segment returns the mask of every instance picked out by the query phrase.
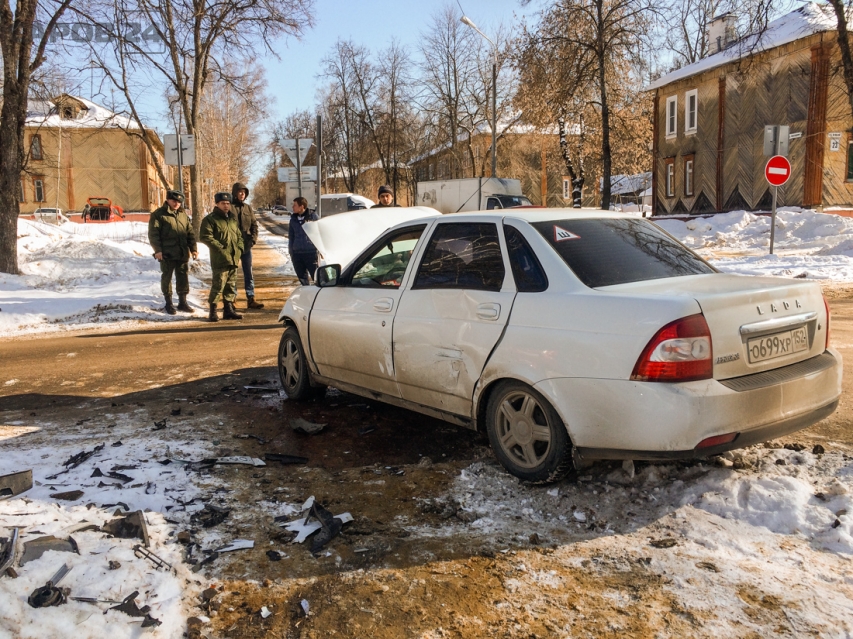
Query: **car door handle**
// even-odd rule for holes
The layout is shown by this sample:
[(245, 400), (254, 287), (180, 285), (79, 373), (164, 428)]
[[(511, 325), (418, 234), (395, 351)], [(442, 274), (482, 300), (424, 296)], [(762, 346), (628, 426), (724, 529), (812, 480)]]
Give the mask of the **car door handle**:
[(382, 298), (374, 301), (373, 306), (374, 310), (378, 312), (390, 312), (393, 308), (393, 299), (389, 298)]
[(500, 304), (492, 303), (479, 304), (477, 308), (477, 318), (485, 320), (496, 320), (499, 318), (501, 309)]

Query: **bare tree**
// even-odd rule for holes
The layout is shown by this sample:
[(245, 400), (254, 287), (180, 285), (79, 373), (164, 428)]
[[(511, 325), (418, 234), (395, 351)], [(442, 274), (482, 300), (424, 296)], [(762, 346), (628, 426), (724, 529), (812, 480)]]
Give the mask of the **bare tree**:
[[(273, 39), (283, 36), (299, 37), (313, 22), (313, 0), (267, 0), (263, 2), (248, 0), (140, 0), (133, 9), (135, 16), (142, 15), (150, 24), (151, 41), (128, 37), (125, 25), (130, 22), (130, 12), (120, 0), (102, 0), (108, 4), (77, 11), (79, 15), (97, 24), (107, 15), (117, 27), (117, 57), (132, 58), (137, 66), (159, 78), (166, 93), (174, 94), (180, 111), (182, 132), (194, 135), (198, 133), (205, 90), (209, 81), (218, 81), (228, 90), (247, 96), (250, 73), (234, 71), (252, 59), (255, 52), (262, 47), (271, 53)], [(190, 201), (193, 214), (193, 225), (198, 231), (202, 215), (201, 182), (204, 168), (198, 160), (203, 159), (203, 154), (197, 154), (197, 164), (190, 168)], [(150, 45), (153, 40), (162, 45), (162, 50)]]
[[(17, 220), (20, 212), (19, 201), (21, 173), (27, 151), (24, 142), (24, 130), (27, 114), (27, 105), (32, 76), (46, 61), (45, 49), (58, 22), (73, 0), (17, 0), (14, 11), (8, 0), (4, 0), (0, 8), (0, 48), (3, 60), (3, 101), (0, 113), (0, 272), (18, 274), (17, 249)], [(40, 38), (34, 43), (34, 25), (37, 18), (43, 18), (45, 22)]]
[(542, 12), (540, 22), (561, 25), (558, 29), (551, 28), (541, 32), (538, 39), (543, 46), (564, 46), (575, 50), (580, 59), (579, 66), (585, 76), (593, 78), (591, 85), (595, 91), (595, 102), (600, 114), (601, 132), (601, 177), (603, 181), (600, 206), (605, 209), (609, 208), (611, 197), (611, 179), (613, 164), (611, 137), (612, 129), (612, 95), (614, 91), (614, 84), (621, 75), (616, 68), (638, 57), (638, 44), (651, 32), (651, 19), (656, 13), (655, 0), (560, 0), (556, 4)]

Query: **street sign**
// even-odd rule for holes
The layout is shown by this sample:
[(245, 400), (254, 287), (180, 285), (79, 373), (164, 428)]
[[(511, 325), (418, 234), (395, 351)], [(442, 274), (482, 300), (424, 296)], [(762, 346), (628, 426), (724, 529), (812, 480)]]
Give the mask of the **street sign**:
[(571, 178), (563, 175), (562, 180), (562, 185), (563, 199), (568, 200), (572, 200), (572, 191)]
[(313, 139), (309, 138), (301, 139), (298, 140), (299, 152), (299, 159), (297, 160), (297, 139), (287, 139), (282, 142), (282, 146), (290, 159), (295, 166), (300, 165), (305, 159), (309, 150), (313, 143)]
[(790, 177), (791, 173), (791, 165), (786, 157), (778, 155), (769, 159), (765, 168), (765, 176), (769, 184), (776, 187), (784, 185)]
[[(277, 169), (278, 179), (279, 182), (298, 182), (299, 174), (295, 167), (280, 167)], [(317, 166), (301, 166), (301, 179), (304, 181), (309, 181), (313, 182), (317, 180)]]
[[(177, 135), (175, 134), (165, 134), (163, 137), (165, 164), (175, 166), (191, 166), (195, 165), (195, 148), (194, 135), (188, 134)], [(178, 141), (179, 136), (181, 141), (180, 157), (179, 158)]]

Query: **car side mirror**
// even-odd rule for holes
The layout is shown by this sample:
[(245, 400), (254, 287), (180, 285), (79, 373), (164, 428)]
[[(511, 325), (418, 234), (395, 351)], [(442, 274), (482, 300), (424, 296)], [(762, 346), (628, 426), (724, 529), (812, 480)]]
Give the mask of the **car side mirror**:
[(341, 271), (341, 264), (333, 264), (318, 267), (316, 274), (316, 285), (319, 287), (329, 287), (336, 286), (340, 277)]

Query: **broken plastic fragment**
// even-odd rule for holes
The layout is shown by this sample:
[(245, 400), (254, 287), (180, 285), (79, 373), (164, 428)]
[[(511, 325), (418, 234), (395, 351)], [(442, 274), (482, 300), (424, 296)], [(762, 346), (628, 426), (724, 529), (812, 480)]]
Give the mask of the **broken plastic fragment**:
[(302, 599), (300, 603), (300, 604), (305, 615), (308, 616), (310, 613), (310, 606), (309, 602), (305, 599)]
[(290, 419), (290, 427), (296, 432), (312, 435), (321, 432), (326, 427), (326, 423), (313, 423), (301, 418)]
[(220, 548), (215, 550), (215, 552), (220, 553), (253, 548), (254, 546), (254, 540), (242, 539), (237, 539), (226, 545)]
[(265, 619), (272, 615), (272, 612), (265, 606), (263, 606), (260, 611), (261, 617)]
[(215, 463), (220, 464), (242, 464), (254, 466), (266, 466), (266, 463), (260, 459), (247, 456), (230, 456), (228, 457), (220, 457), (215, 459)]

